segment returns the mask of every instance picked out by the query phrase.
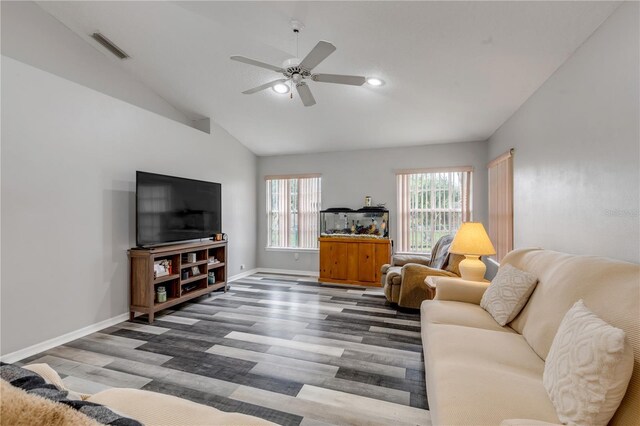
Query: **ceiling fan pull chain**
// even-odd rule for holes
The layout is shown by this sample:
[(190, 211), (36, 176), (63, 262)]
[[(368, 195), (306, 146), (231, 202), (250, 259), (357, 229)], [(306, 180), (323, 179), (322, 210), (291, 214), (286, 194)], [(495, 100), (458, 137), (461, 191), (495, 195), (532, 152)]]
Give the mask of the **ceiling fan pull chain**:
[[(299, 58), (299, 29), (294, 27), (293, 31), (296, 37), (296, 58)], [(294, 81), (290, 80), (290, 100), (293, 100), (293, 82)]]
[(295, 33), (296, 37), (296, 58), (299, 58), (299, 30), (298, 28), (294, 28), (293, 31)]

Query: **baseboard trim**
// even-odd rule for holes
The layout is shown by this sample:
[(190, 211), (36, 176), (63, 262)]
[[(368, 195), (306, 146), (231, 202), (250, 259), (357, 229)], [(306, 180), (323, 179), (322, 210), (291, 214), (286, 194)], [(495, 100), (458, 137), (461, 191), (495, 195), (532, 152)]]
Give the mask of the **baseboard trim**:
[[(0, 361), (7, 363), (14, 363), (23, 359), (58, 346), (63, 345), (71, 341), (81, 338), (129, 319), (129, 313), (125, 313), (99, 322), (65, 334), (5, 355), (0, 356)], [(298, 275), (316, 277), (319, 273), (316, 271), (304, 271), (283, 269), (267, 268), (254, 268), (229, 277), (227, 281), (232, 282), (259, 272), (290, 275)]]
[(268, 273), (278, 274), (291, 275), (297, 275), (314, 277), (318, 277), (319, 274), (318, 271), (311, 271), (293, 270), (287, 269), (265, 268), (256, 268), (257, 272)]
[(5, 355), (0, 356), (0, 361), (7, 363), (13, 363), (52, 348), (86, 336), (129, 319), (129, 313), (125, 313), (99, 322), (51, 339)]
[(294, 270), (286, 269), (268, 268), (258, 267), (229, 277), (228, 282), (232, 282), (237, 280), (251, 275), (257, 273), (267, 273), (289, 275), (294, 275), (316, 277), (319, 275), (317, 271), (310, 271)]
[(253, 274), (257, 272), (258, 272), (258, 268), (254, 268), (249, 270), (248, 270), (232, 276), (228, 278), (227, 282), (232, 282), (245, 277)]

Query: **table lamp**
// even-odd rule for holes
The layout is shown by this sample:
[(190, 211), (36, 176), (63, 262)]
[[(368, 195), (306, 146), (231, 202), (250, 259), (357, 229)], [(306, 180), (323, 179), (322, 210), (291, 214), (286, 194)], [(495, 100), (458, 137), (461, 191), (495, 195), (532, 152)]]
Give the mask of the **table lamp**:
[(450, 253), (465, 255), (465, 259), (460, 262), (459, 267), (462, 279), (472, 281), (482, 281), (486, 271), (486, 265), (478, 258), (483, 255), (492, 255), (496, 253), (494, 248), (481, 222), (465, 222), (460, 227), (455, 236), (449, 249)]

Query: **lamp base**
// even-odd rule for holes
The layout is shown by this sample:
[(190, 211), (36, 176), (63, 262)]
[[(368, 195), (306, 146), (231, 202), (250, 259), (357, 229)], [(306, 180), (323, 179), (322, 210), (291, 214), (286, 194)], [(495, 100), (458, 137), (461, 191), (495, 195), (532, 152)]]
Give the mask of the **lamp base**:
[(465, 259), (460, 262), (459, 267), (462, 279), (470, 281), (483, 281), (486, 270), (486, 266), (479, 258), (479, 256), (471, 255), (465, 255)]

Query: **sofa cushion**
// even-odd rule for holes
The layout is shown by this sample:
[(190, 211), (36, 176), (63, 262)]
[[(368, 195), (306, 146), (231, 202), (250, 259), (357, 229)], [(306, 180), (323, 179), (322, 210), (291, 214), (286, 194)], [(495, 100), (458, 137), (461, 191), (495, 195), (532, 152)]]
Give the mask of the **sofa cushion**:
[(521, 270), (509, 264), (501, 266), (497, 274), (484, 294), (481, 300), (480, 306), (492, 315), (493, 318), (502, 326), (512, 321), (525, 305), (534, 289), (538, 279), (532, 274)]
[(626, 391), (633, 368), (633, 354), (631, 348), (625, 341), (625, 333), (621, 330), (611, 326), (590, 311), (580, 299), (566, 314), (555, 337), (546, 361), (543, 377), (543, 383), (558, 413), (559, 418), (563, 423), (606, 426), (617, 409)]
[(422, 334), (426, 371), (428, 401), (434, 425), (498, 425), (503, 419), (526, 418), (555, 423), (559, 423), (554, 406), (551, 402), (542, 383), (544, 363), (531, 349), (522, 336), (516, 333), (489, 330), (457, 325), (422, 322)]
[(113, 409), (137, 419), (145, 424), (152, 425), (174, 426), (185, 425), (224, 425), (228, 426), (243, 425), (275, 425), (270, 422), (260, 418), (237, 413), (227, 413), (205, 405), (200, 404), (173, 396), (135, 389), (112, 388), (100, 392), (90, 397), (88, 401), (106, 405)]
[[(566, 312), (580, 299), (599, 317), (613, 326), (622, 329), (634, 351), (635, 363), (640, 363), (640, 292), (640, 265), (594, 256), (579, 256), (538, 249), (522, 249), (513, 251), (503, 258), (502, 264), (511, 264), (518, 268), (532, 273), (538, 277), (539, 281), (527, 304), (509, 325), (524, 336), (539, 356), (546, 359), (554, 337)], [(610, 424), (634, 424), (640, 416), (640, 368), (636, 368), (630, 382), (626, 395)]]
[(496, 331), (501, 331), (511, 333), (516, 332), (508, 326), (502, 327), (493, 319), (491, 315), (479, 306), (474, 304), (461, 302), (440, 300), (427, 300), (422, 303), (421, 308), (421, 318), (422, 324), (434, 323), (435, 324), (449, 324)]

